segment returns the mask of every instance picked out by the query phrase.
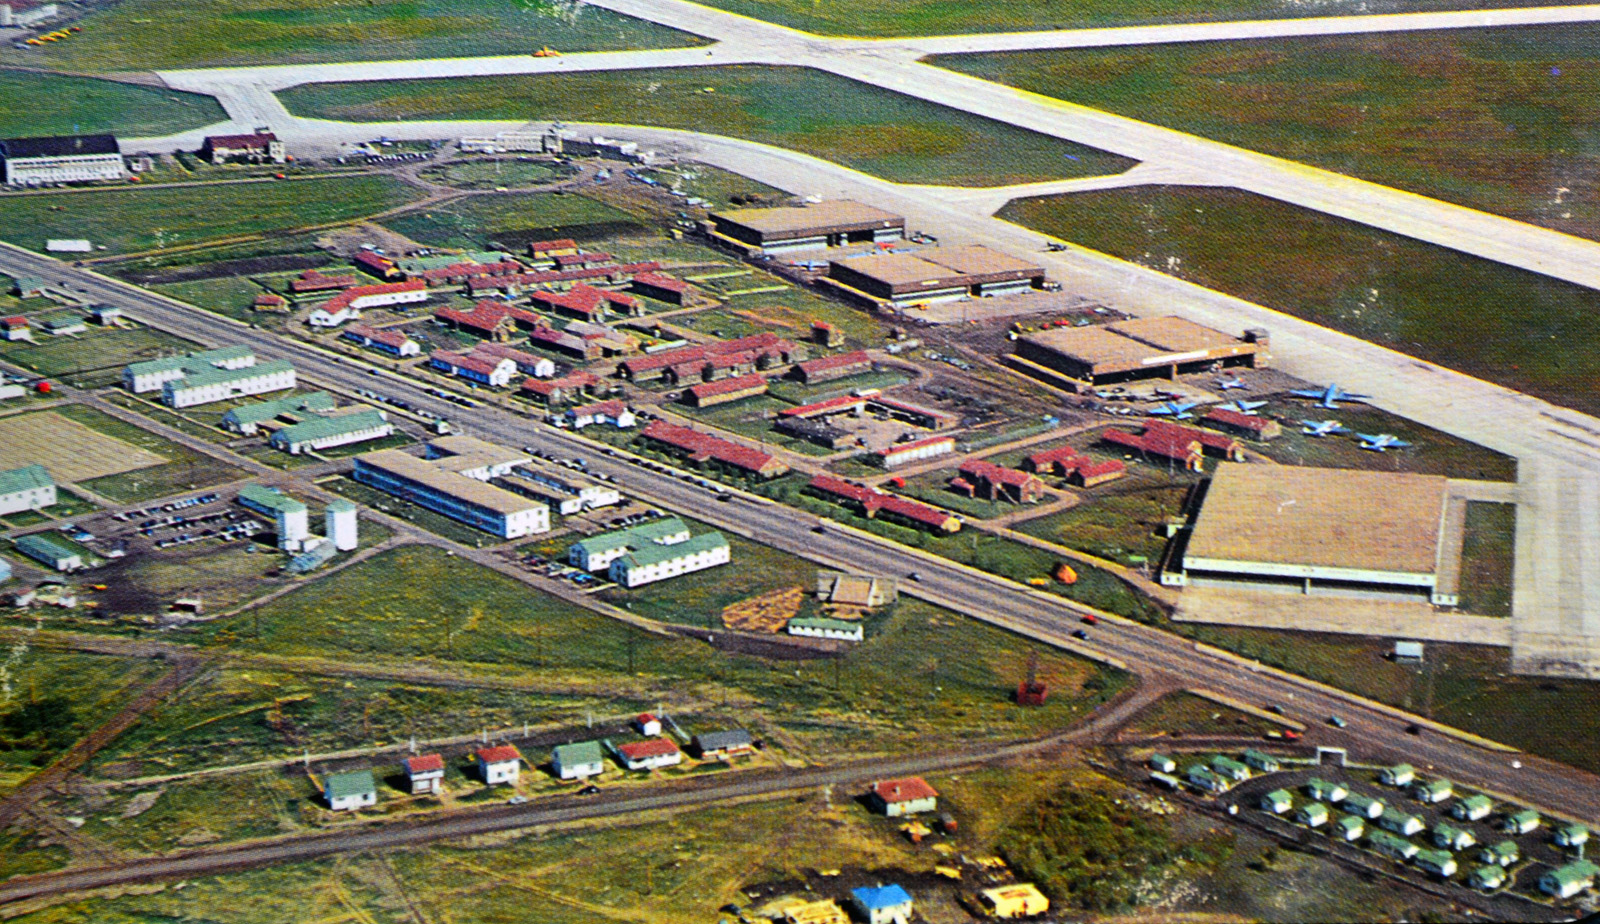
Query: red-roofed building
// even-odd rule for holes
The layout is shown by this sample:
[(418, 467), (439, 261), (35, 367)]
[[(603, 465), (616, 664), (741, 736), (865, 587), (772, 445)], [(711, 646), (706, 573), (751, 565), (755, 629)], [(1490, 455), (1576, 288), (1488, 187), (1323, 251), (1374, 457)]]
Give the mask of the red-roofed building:
[(548, 259), (567, 254), (571, 254), (577, 252), (577, 242), (572, 239), (557, 239), (553, 240), (531, 242), (528, 246), (528, 254), (535, 258)]
[(503, 342), (511, 339), (517, 327), (510, 308), (498, 302), (486, 300), (478, 302), (470, 312), (449, 308), (435, 309), (434, 316), (437, 321), (458, 330), (472, 333), (488, 340)]
[(861, 414), (868, 402), (867, 398), (848, 395), (844, 395), (809, 404), (787, 409), (780, 412), (780, 416), (807, 419), (830, 416), (843, 413)]
[(549, 378), (555, 376), (556, 366), (552, 360), (510, 347), (500, 343), (484, 342), (473, 346), (472, 355), (495, 359), (508, 359), (515, 363), (517, 372), (537, 378)]
[(353, 325), (342, 333), (341, 337), (360, 346), (374, 348), (394, 356), (402, 358), (420, 354), (420, 345), (401, 331), (377, 329), (366, 325)]
[(254, 310), (271, 311), (287, 311), (289, 303), (287, 299), (278, 293), (270, 292), (264, 292), (254, 299), (253, 306)]
[(686, 405), (704, 408), (768, 393), (768, 383), (764, 377), (757, 375), (745, 375), (699, 384), (686, 389), (683, 393), (682, 400)]
[(1185, 469), (1196, 472), (1203, 471), (1203, 450), (1199, 441), (1179, 433), (1146, 429), (1143, 433), (1134, 433), (1119, 429), (1111, 428), (1101, 432), (1101, 440), (1111, 445), (1127, 448), (1147, 457), (1151, 456), (1177, 463)]
[(397, 279), (401, 274), (395, 262), (389, 258), (368, 250), (360, 250), (354, 256), (351, 261), (359, 268), (381, 279)]
[(1225, 408), (1212, 407), (1199, 419), (1202, 425), (1236, 436), (1261, 441), (1266, 441), (1277, 438), (1282, 432), (1281, 424), (1274, 419), (1245, 413)]
[(679, 305), (683, 304), (690, 290), (689, 284), (674, 277), (659, 272), (646, 271), (635, 274), (629, 287), (637, 294), (657, 300)]
[(581, 251), (555, 254), (551, 255), (556, 266), (562, 269), (576, 267), (614, 263), (614, 258), (612, 254), (603, 252), (591, 252)]
[(873, 361), (865, 351), (854, 351), (847, 353), (820, 357), (797, 364), (791, 371), (791, 376), (806, 384), (813, 384), (865, 373), (872, 371)]
[(642, 432), (643, 437), (673, 449), (687, 460), (696, 464), (715, 463), (765, 478), (778, 477), (788, 472), (789, 467), (770, 454), (699, 431), (658, 420), (650, 423)]
[(504, 783), (515, 784), (519, 778), (521, 756), (520, 751), (512, 745), (501, 745), (478, 749), (476, 755), (479, 775), (487, 785), (494, 785)]
[(609, 424), (619, 429), (627, 429), (636, 425), (637, 418), (621, 399), (612, 399), (568, 408), (563, 418), (568, 425), (579, 430), (593, 424)]
[(906, 778), (874, 782), (868, 790), (868, 802), (873, 809), (891, 817), (896, 817), (934, 811), (937, 807), (938, 792), (920, 777)]
[(297, 294), (302, 294), (329, 291), (338, 291), (354, 287), (360, 282), (355, 275), (341, 275), (333, 276), (325, 275), (314, 269), (304, 271), (299, 277), (290, 282), (290, 290)]
[(603, 348), (599, 342), (588, 340), (581, 336), (547, 327), (538, 327), (529, 331), (530, 342), (544, 348), (554, 350), (586, 361), (602, 358)]
[(683, 758), (682, 752), (674, 742), (665, 737), (654, 737), (646, 740), (624, 744), (615, 748), (615, 753), (620, 763), (629, 770), (646, 770), (679, 764)]
[(1043, 498), (1046, 485), (1035, 475), (980, 460), (971, 460), (961, 465), (959, 470), (963, 478), (971, 484), (974, 496), (981, 495), (991, 501), (1006, 500), (1016, 503), (1033, 503)]
[(506, 276), (520, 273), (524, 267), (516, 261), (503, 260), (493, 263), (485, 264), (468, 261), (460, 262), (441, 267), (436, 267), (411, 274), (410, 278), (422, 280), (431, 286), (452, 285), (460, 285), (474, 278)]
[(368, 308), (425, 301), (429, 298), (426, 284), (419, 279), (400, 282), (354, 287), (345, 290), (312, 312), (308, 321), (312, 326), (323, 327), (337, 326), (347, 320), (360, 316), (360, 311)]
[(675, 382), (704, 376), (711, 357), (739, 354), (750, 354), (746, 360), (754, 369), (763, 370), (805, 359), (807, 352), (805, 347), (767, 331), (738, 339), (697, 344), (626, 359), (618, 368), (623, 378), (636, 382), (644, 382), (662, 378)]
[(896, 444), (873, 454), (873, 459), (881, 468), (892, 469), (907, 464), (933, 458), (954, 452), (955, 444), (954, 436), (928, 438)]
[(287, 161), (285, 145), (271, 131), (247, 134), (206, 136), (199, 153), (201, 158), (218, 166), (233, 161), (257, 163), (268, 162), (282, 164)]
[(953, 428), (958, 420), (952, 415), (885, 395), (880, 394), (872, 397), (870, 402), (894, 418), (903, 420), (921, 428), (937, 431)]
[(565, 292), (536, 292), (530, 295), (530, 302), (536, 308), (570, 316), (586, 321), (603, 321), (612, 310), (625, 314), (637, 314), (639, 306), (637, 300), (625, 294), (598, 289), (586, 284), (579, 284)]
[(1126, 466), (1123, 461), (1116, 459), (1104, 460), (1097, 462), (1084, 458), (1067, 476), (1068, 483), (1081, 487), (1091, 487), (1123, 477), (1126, 473)]
[(650, 713), (643, 713), (636, 717), (633, 724), (640, 734), (647, 737), (653, 737), (662, 734), (663, 729), (661, 721), (658, 717)]
[(1076, 448), (1069, 446), (1063, 446), (1031, 455), (1024, 460), (1023, 470), (1038, 473), (1048, 473), (1067, 476), (1086, 457)]
[(1198, 441), (1205, 453), (1232, 461), (1241, 462), (1245, 461), (1243, 447), (1237, 440), (1221, 433), (1159, 420), (1150, 420), (1145, 424), (1147, 432), (1170, 433), (1177, 437), (1186, 437)]
[(530, 378), (523, 382), (519, 392), (539, 403), (547, 405), (563, 404), (593, 393), (599, 386), (602, 380), (594, 374), (579, 369), (562, 376), (549, 379)]
[(952, 514), (933, 506), (857, 484), (830, 475), (823, 474), (814, 476), (808, 486), (814, 492), (848, 502), (867, 518), (875, 518), (881, 513), (887, 513), (913, 527), (930, 528), (940, 532), (953, 533), (961, 529), (961, 521)]
[(31, 330), (30, 323), (25, 316), (11, 316), (0, 319), (0, 333), (6, 341), (26, 340), (31, 339)]
[(409, 757), (404, 762), (404, 768), (413, 795), (436, 795), (440, 791), (445, 770), (445, 763), (441, 755), (436, 753)]

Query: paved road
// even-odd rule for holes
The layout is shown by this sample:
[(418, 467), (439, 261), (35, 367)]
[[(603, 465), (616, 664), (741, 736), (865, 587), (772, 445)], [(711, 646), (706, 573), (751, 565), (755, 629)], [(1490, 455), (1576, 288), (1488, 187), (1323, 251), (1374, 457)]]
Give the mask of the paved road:
[(1227, 692), (1250, 701), (1281, 704), (1292, 717), (1313, 725), (1336, 713), (1348, 719), (1348, 729), (1327, 734), (1362, 754), (1432, 766), (1454, 779), (1495, 792), (1510, 794), (1600, 825), (1600, 778), (1548, 761), (1519, 755), (1520, 769), (1506, 753), (1482, 749), (1431, 731), (1415, 737), (1403, 731), (1410, 717), (1302, 679), (1241, 665), (1238, 659), (1201, 650), (1174, 635), (1119, 620), (1095, 631), (1091, 645), (1072, 639), (1083, 609), (1075, 604), (863, 533), (828, 524), (823, 533), (812, 532), (815, 518), (761, 499), (736, 494), (728, 503), (714, 503), (705, 489), (601, 455), (595, 446), (570, 433), (539, 425), (519, 415), (484, 404), (470, 412), (426, 394), (419, 383), (386, 373), (374, 377), (367, 366), (182, 306), (170, 299), (11, 247), (0, 247), (0, 271), (19, 272), (87, 290), (89, 297), (125, 304), (131, 315), (203, 343), (246, 342), (263, 357), (292, 359), (305, 379), (351, 391), (381, 379), (384, 391), (404, 397), (421, 411), (450, 417), (466, 431), (490, 440), (588, 459), (593, 469), (613, 476), (628, 492), (825, 565), (896, 576), (917, 572), (921, 580), (902, 582), (908, 593), (1069, 650), (1113, 659), (1138, 670), (1155, 670), (1191, 685)]

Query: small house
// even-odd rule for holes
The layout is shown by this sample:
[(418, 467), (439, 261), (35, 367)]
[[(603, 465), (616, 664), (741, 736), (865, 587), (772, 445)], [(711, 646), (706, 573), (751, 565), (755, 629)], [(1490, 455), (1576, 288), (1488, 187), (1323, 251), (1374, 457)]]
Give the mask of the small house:
[(1459, 820), (1468, 821), (1477, 821), (1486, 817), (1493, 812), (1493, 802), (1488, 796), (1481, 794), (1476, 794), (1458, 800), (1451, 808), (1450, 812), (1452, 816)]
[(1196, 764), (1189, 767), (1186, 773), (1187, 781), (1193, 786), (1205, 792), (1213, 794), (1219, 794), (1225, 792), (1229, 787), (1228, 781), (1215, 773), (1208, 767), (1202, 764)]
[(409, 783), (410, 790), (413, 795), (423, 794), (436, 795), (440, 791), (445, 770), (445, 764), (441, 755), (435, 753), (407, 758), (404, 762), (404, 770)]
[(1407, 837), (1414, 835), (1424, 830), (1425, 825), (1422, 819), (1416, 816), (1391, 807), (1386, 809), (1377, 819), (1378, 826), (1396, 834)]
[(1421, 663), (1424, 659), (1424, 646), (1422, 642), (1414, 641), (1397, 641), (1394, 646), (1392, 654), (1393, 660), (1398, 663)]
[(1570, 824), (1557, 830), (1554, 840), (1558, 846), (1569, 848), (1583, 847), (1589, 839), (1590, 833), (1586, 826), (1579, 824)]
[(1248, 766), (1240, 762), (1222, 755), (1218, 755), (1211, 758), (1210, 763), (1211, 769), (1220, 776), (1236, 782), (1241, 782), (1249, 779), (1251, 774)]
[(1417, 781), (1412, 784), (1411, 791), (1413, 798), (1425, 803), (1434, 804), (1442, 802), (1450, 798), (1453, 793), (1453, 787), (1450, 781), (1443, 779), (1434, 779), (1426, 781)]
[(599, 775), (604, 769), (604, 756), (600, 743), (595, 740), (557, 746), (553, 753), (553, 768), (558, 778), (563, 780), (578, 779)]
[(799, 903), (784, 907), (781, 912), (783, 924), (850, 924), (850, 919), (846, 912), (833, 899), (821, 899), (813, 901)]
[(1414, 860), (1417, 867), (1439, 878), (1448, 878), (1456, 873), (1458, 867), (1455, 858), (1448, 851), (1442, 850), (1421, 849), (1416, 853)]
[(907, 924), (913, 912), (913, 900), (907, 891), (896, 883), (882, 886), (856, 888), (851, 891), (850, 902), (862, 919), (868, 924)]
[(1260, 808), (1264, 811), (1280, 815), (1290, 810), (1293, 806), (1293, 797), (1287, 790), (1277, 789), (1263, 795), (1260, 801)]
[(1408, 861), (1416, 855), (1419, 849), (1409, 841), (1385, 831), (1371, 831), (1368, 837), (1368, 844), (1375, 852), (1401, 862)]
[(633, 724), (640, 734), (647, 737), (654, 737), (662, 734), (662, 724), (660, 719), (652, 714), (646, 713), (636, 717)]
[(1514, 840), (1506, 839), (1486, 847), (1480, 854), (1480, 860), (1485, 863), (1507, 868), (1520, 860), (1520, 847)]
[(1280, 762), (1274, 757), (1258, 750), (1248, 748), (1242, 755), (1244, 763), (1255, 770), (1267, 773), (1280, 771)]
[(1321, 778), (1310, 778), (1305, 785), (1306, 793), (1313, 799), (1320, 802), (1338, 803), (1345, 800), (1349, 795), (1349, 789), (1341, 783), (1325, 780)]
[(1327, 823), (1330, 817), (1330, 812), (1327, 805), (1321, 802), (1309, 802), (1302, 806), (1295, 814), (1295, 822), (1313, 828), (1317, 828)]
[(624, 744), (614, 748), (619, 761), (629, 770), (647, 770), (679, 764), (683, 758), (682, 753), (673, 741), (665, 737), (655, 737), (641, 741)]
[(1331, 832), (1348, 842), (1358, 841), (1365, 831), (1366, 823), (1363, 818), (1353, 815), (1343, 815), (1337, 821)]
[(330, 809), (337, 811), (351, 811), (374, 805), (377, 801), (376, 786), (371, 770), (352, 771), (328, 774), (323, 780), (323, 795)]
[(520, 751), (513, 745), (500, 745), (478, 749), (476, 755), (478, 772), (481, 779), (488, 785), (507, 784), (515, 784), (519, 779), (521, 756)]
[(1342, 804), (1345, 810), (1357, 815), (1365, 816), (1369, 820), (1379, 818), (1387, 807), (1382, 800), (1359, 793), (1352, 793), (1344, 799)]
[(1600, 867), (1588, 860), (1581, 859), (1548, 871), (1539, 879), (1539, 888), (1546, 894), (1559, 899), (1567, 899), (1594, 886), (1596, 874), (1600, 874)]
[(733, 756), (749, 753), (754, 750), (754, 742), (748, 731), (741, 729), (731, 729), (706, 733), (695, 736), (692, 743), (703, 760), (723, 760)]
[(1409, 785), (1415, 778), (1415, 768), (1411, 765), (1403, 763), (1380, 769), (1379, 776), (1382, 783), (1389, 786), (1402, 787)]
[(895, 817), (935, 811), (937, 807), (938, 792), (919, 776), (874, 782), (868, 791), (868, 800), (871, 808), (889, 817)]
[(978, 894), (979, 902), (988, 916), (998, 919), (1014, 919), (1043, 914), (1049, 910), (1049, 901), (1033, 883), (1017, 883), (982, 890)]
[(1500, 828), (1507, 833), (1518, 835), (1530, 833), (1541, 825), (1542, 821), (1538, 812), (1531, 809), (1527, 809), (1506, 816), (1501, 822)]
[(1483, 865), (1475, 868), (1469, 877), (1468, 883), (1472, 888), (1487, 892), (1501, 888), (1506, 883), (1507, 875), (1502, 866), (1494, 865)]
[(1154, 753), (1149, 758), (1148, 762), (1150, 767), (1156, 771), (1169, 774), (1175, 772), (1177, 766), (1175, 761), (1171, 758), (1165, 755), (1158, 753)]
[(1467, 849), (1475, 845), (1476, 841), (1475, 835), (1470, 831), (1444, 823), (1440, 823), (1433, 829), (1433, 841), (1438, 847), (1452, 851), (1459, 851)]

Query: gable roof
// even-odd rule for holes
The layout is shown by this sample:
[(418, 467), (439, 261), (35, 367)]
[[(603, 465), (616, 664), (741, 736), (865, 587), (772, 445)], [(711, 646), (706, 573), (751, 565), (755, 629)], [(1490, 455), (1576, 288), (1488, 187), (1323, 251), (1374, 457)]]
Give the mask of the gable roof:
[(553, 749), (554, 760), (558, 763), (564, 765), (590, 764), (603, 762), (604, 755), (600, 742), (592, 740), (561, 745)]
[(679, 753), (679, 749), (675, 743), (666, 737), (656, 737), (642, 741), (626, 743), (618, 747), (617, 751), (630, 761)]
[(407, 772), (413, 774), (444, 771), (445, 761), (440, 754), (435, 753), (407, 758), (404, 762)]
[(933, 798), (937, 798), (938, 792), (921, 777), (909, 777), (876, 782), (873, 783), (870, 792), (884, 801), (891, 804)]
[(375, 795), (376, 787), (372, 771), (367, 769), (327, 774), (324, 779), (324, 794), (330, 801), (354, 796)]
[(32, 464), (22, 467), (0, 472), (0, 495), (4, 495), (53, 486), (54, 482), (46, 467), (39, 464)]
[(522, 755), (515, 746), (507, 744), (481, 748), (475, 753), (479, 760), (485, 763), (498, 763), (519, 761)]
[(874, 887), (860, 887), (852, 890), (852, 896), (859, 905), (868, 910), (889, 909), (911, 903), (912, 899), (908, 892), (897, 883)]

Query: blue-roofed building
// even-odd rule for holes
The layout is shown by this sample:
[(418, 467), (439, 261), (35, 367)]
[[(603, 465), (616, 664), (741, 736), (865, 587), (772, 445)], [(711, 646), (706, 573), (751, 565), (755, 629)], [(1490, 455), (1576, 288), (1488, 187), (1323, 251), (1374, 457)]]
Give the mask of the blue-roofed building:
[(851, 891), (851, 903), (868, 924), (908, 924), (913, 911), (913, 900), (907, 891), (896, 883), (882, 886), (857, 888)]

